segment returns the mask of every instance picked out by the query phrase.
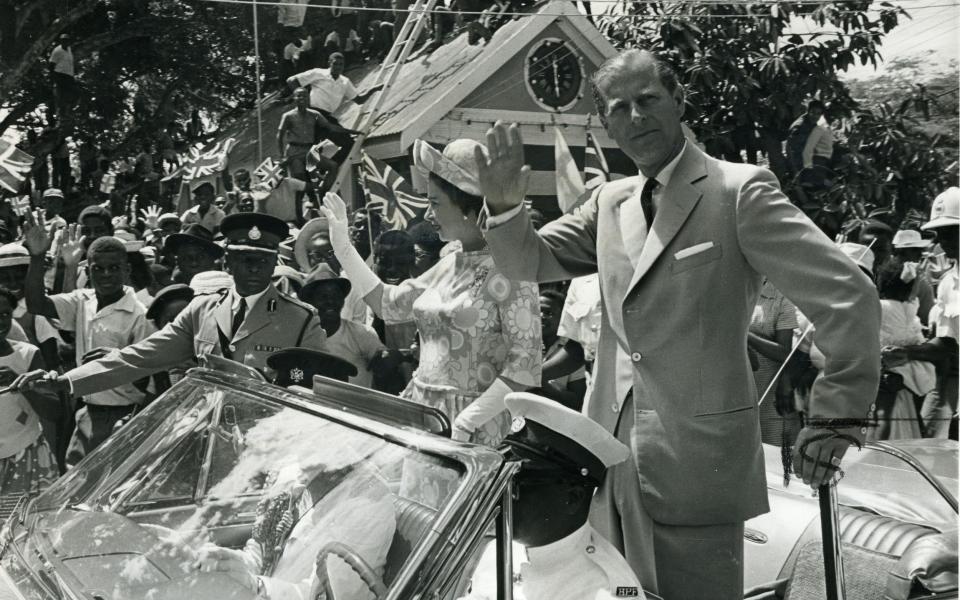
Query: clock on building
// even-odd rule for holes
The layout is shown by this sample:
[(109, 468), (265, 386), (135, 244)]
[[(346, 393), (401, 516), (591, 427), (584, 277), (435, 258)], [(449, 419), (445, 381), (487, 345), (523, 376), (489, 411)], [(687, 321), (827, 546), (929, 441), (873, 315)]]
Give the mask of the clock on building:
[(581, 58), (567, 42), (554, 38), (545, 38), (531, 48), (525, 60), (525, 83), (528, 90), (538, 104), (549, 110), (560, 112), (571, 108), (582, 96), (582, 90), (585, 77)]

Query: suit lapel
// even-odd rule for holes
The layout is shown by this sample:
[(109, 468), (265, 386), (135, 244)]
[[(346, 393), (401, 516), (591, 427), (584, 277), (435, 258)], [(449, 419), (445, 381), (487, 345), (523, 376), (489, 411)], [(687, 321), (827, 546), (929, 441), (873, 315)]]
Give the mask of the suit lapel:
[(246, 316), (239, 330), (232, 340), (233, 344), (255, 333), (270, 324), (272, 316), (270, 311), (268, 311), (268, 307), (276, 305), (277, 297), (277, 290), (271, 283), (267, 289)]
[(689, 141), (681, 158), (675, 169), (665, 190), (651, 230), (648, 234), (631, 281), (627, 288), (627, 296), (646, 274), (678, 232), (700, 199), (702, 194), (698, 188), (692, 184), (706, 176), (705, 155)]

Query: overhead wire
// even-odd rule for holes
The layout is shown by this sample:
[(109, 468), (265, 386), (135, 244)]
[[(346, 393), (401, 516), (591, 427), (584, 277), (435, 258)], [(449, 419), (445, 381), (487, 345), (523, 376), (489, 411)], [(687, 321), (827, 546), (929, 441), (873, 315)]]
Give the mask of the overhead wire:
[[(754, 19), (767, 15), (747, 14), (729, 14), (700, 13), (692, 15), (688, 14), (639, 15), (635, 14), (617, 15), (607, 15), (618, 19), (641, 20), (654, 20), (691, 17), (700, 18), (727, 18)], [(496, 16), (523, 17), (556, 17), (571, 16), (569, 12), (535, 12), (497, 12)], [(255, 0), (199, 0), (203, 2), (240, 5), (252, 5)], [(256, 4), (260, 6), (288, 6), (289, 3), (278, 0), (256, 0)], [(912, 10), (949, 7), (960, 7), (960, 3), (951, 3), (947, 4), (934, 4), (917, 7), (908, 7)], [(389, 9), (372, 7), (352, 6), (348, 10), (358, 12), (382, 12)], [(430, 14), (441, 14), (448, 15), (454, 12), (447, 9), (433, 9), (429, 11), (415, 11)], [(330, 4), (307, 4), (303, 8), (343, 8)], [(455, 11), (462, 15), (485, 15), (490, 13), (483, 11)], [(837, 10), (832, 14), (860, 14), (865, 11), (853, 10)], [(631, 3), (652, 4), (659, 0), (631, 0)], [(773, 2), (762, 5), (776, 6)], [(718, 5), (711, 2), (701, 5)], [(834, 4), (825, 0), (822, 4)], [(696, 0), (701, 4), (705, 0)]]

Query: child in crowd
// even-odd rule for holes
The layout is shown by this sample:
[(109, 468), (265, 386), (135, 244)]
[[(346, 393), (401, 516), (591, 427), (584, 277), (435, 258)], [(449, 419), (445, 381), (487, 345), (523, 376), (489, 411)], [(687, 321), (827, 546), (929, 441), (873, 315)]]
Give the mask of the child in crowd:
[[(40, 421), (40, 415), (55, 421), (59, 416), (60, 406), (56, 395), (32, 391), (14, 392), (0, 393), (0, 519), (5, 519), (23, 495), (35, 495), (43, 490), (59, 477), (57, 462), (42, 432)], [(0, 288), (0, 386), (5, 388), (20, 374), (37, 369), (45, 369), (43, 360), (37, 348), (31, 344), (6, 339), (13, 322), (13, 315), (18, 303), (17, 295), (5, 288)]]
[[(901, 439), (922, 437), (917, 412), (918, 400), (934, 389), (936, 384), (935, 368), (932, 363), (920, 361), (910, 361), (894, 367), (884, 367), (876, 409), (878, 424), (867, 439)], [(877, 268), (876, 281), (881, 304), (881, 319), (880, 340), (882, 348), (910, 346), (923, 343), (925, 339), (920, 321), (917, 315), (918, 303), (914, 290), (917, 279), (918, 263), (907, 262), (896, 256), (890, 256)]]

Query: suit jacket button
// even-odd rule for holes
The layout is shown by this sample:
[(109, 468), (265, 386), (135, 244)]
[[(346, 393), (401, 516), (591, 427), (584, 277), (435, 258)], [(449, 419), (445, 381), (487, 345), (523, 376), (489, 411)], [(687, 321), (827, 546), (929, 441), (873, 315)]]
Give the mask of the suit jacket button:
[(642, 357), (641, 353), (637, 352), (633, 352), (631, 355), (631, 360), (634, 362), (639, 362), (642, 358)]
[(619, 412), (620, 408), (620, 406), (616, 403), (614, 403), (611, 407), (612, 412), (616, 413)]
[(588, 545), (585, 550), (586, 550), (586, 553), (591, 554), (593, 554), (595, 551), (595, 547), (592, 545)]
[(230, 344), (229, 346), (229, 350), (232, 352), (234, 352), (236, 351), (236, 347), (234, 344)]

